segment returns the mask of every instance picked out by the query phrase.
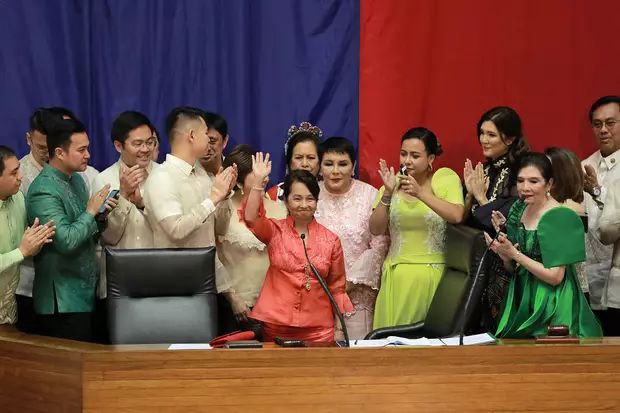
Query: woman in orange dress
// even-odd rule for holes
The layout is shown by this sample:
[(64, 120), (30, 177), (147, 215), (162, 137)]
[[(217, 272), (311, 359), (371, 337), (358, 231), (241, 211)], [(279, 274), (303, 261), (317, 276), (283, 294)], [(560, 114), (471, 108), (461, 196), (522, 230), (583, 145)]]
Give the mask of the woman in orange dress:
[(266, 218), (263, 204), (264, 190), (271, 168), (268, 154), (263, 158), (262, 152), (253, 157), (253, 171), (256, 181), (243, 208), (245, 223), (258, 239), (267, 245), (270, 263), (262, 289), (250, 317), (260, 321), (263, 327), (264, 341), (272, 341), (276, 337), (318, 342), (334, 340), (335, 317), (329, 300), (309, 266), (305, 256), (302, 235), (304, 236), (310, 260), (326, 283), (343, 313), (350, 313), (355, 309), (345, 291), (346, 284), (344, 255), (339, 237), (314, 219), (320, 189), (316, 177), (306, 170), (294, 170), (286, 177), (282, 186), (284, 202), (289, 214), (286, 219)]

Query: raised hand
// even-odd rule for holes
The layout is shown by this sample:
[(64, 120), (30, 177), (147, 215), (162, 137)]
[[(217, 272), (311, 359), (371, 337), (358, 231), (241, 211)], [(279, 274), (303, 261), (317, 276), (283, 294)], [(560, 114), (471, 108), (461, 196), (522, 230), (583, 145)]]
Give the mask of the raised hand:
[(55, 230), (56, 228), (52, 220), (44, 225), (40, 225), (38, 218), (35, 218), (32, 226), (27, 228), (24, 233), (19, 247), (20, 251), (24, 257), (34, 256), (34, 255), (38, 254), (42, 247), (46, 244), (52, 242), (52, 239), (55, 234)]
[(270, 175), (271, 171), (272, 164), (270, 160), (270, 154), (266, 152), (265, 156), (262, 152), (258, 152), (252, 156), (252, 171), (257, 179), (256, 185), (262, 185), (266, 178)]
[(396, 175), (393, 167), (387, 167), (387, 163), (384, 159), (380, 159), (379, 164), (379, 168), (378, 172), (383, 182), (384, 188), (384, 195), (389, 195), (393, 194), (394, 190), (396, 189), (397, 185)]
[(486, 195), (489, 185), (489, 180), (485, 175), (483, 165), (479, 162), (470, 174), (469, 177), (469, 184), (471, 188), (471, 193), (476, 199), (481, 206), (489, 202)]

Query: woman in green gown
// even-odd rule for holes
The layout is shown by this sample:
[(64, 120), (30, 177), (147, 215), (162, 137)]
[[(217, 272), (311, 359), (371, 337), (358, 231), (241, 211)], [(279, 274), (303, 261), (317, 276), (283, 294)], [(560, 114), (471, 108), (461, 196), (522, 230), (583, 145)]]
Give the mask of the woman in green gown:
[(574, 265), (585, 260), (585, 245), (583, 223), (574, 211), (560, 204), (550, 196), (550, 189), (553, 183), (551, 163), (545, 155), (540, 153), (529, 153), (522, 158), (518, 169), (517, 188), (520, 200), (511, 207), (507, 219), (499, 212), (493, 212), (493, 222), (496, 228), (506, 224), (507, 236), (501, 233), (495, 242), (485, 233), (487, 242), (503, 261), (506, 268), (513, 273), (496, 333), (498, 337), (513, 338), (523, 338), (545, 335), (549, 325), (567, 325), (571, 334), (580, 337), (602, 337), (602, 331), (580, 288)]
[(441, 168), (433, 172), (432, 163), (442, 151), (435, 135), (428, 129), (419, 127), (408, 130), (402, 138), (400, 153), (401, 174), (396, 175), (393, 168), (388, 168), (384, 160), (380, 161), (380, 174), (384, 183), (376, 199), (370, 221), (370, 230), (373, 235), (389, 234), (391, 241), (390, 249), (383, 265), (380, 290), (376, 301), (373, 328), (407, 324), (424, 320), (432, 299), (443, 273), (445, 260), (444, 253), (446, 223), (460, 223), (464, 216), (463, 195), (460, 179), (455, 172), (447, 168)]

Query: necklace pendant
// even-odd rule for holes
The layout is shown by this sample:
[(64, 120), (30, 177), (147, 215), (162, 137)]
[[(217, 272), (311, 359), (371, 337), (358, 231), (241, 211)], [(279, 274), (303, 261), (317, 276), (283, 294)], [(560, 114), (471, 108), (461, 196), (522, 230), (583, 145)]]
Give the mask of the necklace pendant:
[(305, 288), (308, 292), (309, 291), (311, 290), (311, 286), (310, 281), (308, 278), (305, 283)]

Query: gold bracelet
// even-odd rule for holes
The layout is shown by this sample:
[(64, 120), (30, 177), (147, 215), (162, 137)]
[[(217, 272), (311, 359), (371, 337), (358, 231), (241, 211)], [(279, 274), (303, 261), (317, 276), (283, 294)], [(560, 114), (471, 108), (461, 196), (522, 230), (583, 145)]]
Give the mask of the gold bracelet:
[(391, 202), (386, 203), (386, 202), (383, 201), (383, 199), (380, 199), (380, 204), (381, 204), (389, 208), (391, 204)]
[(258, 187), (254, 186), (253, 185), (252, 190), (264, 191), (265, 188), (263, 187)]

